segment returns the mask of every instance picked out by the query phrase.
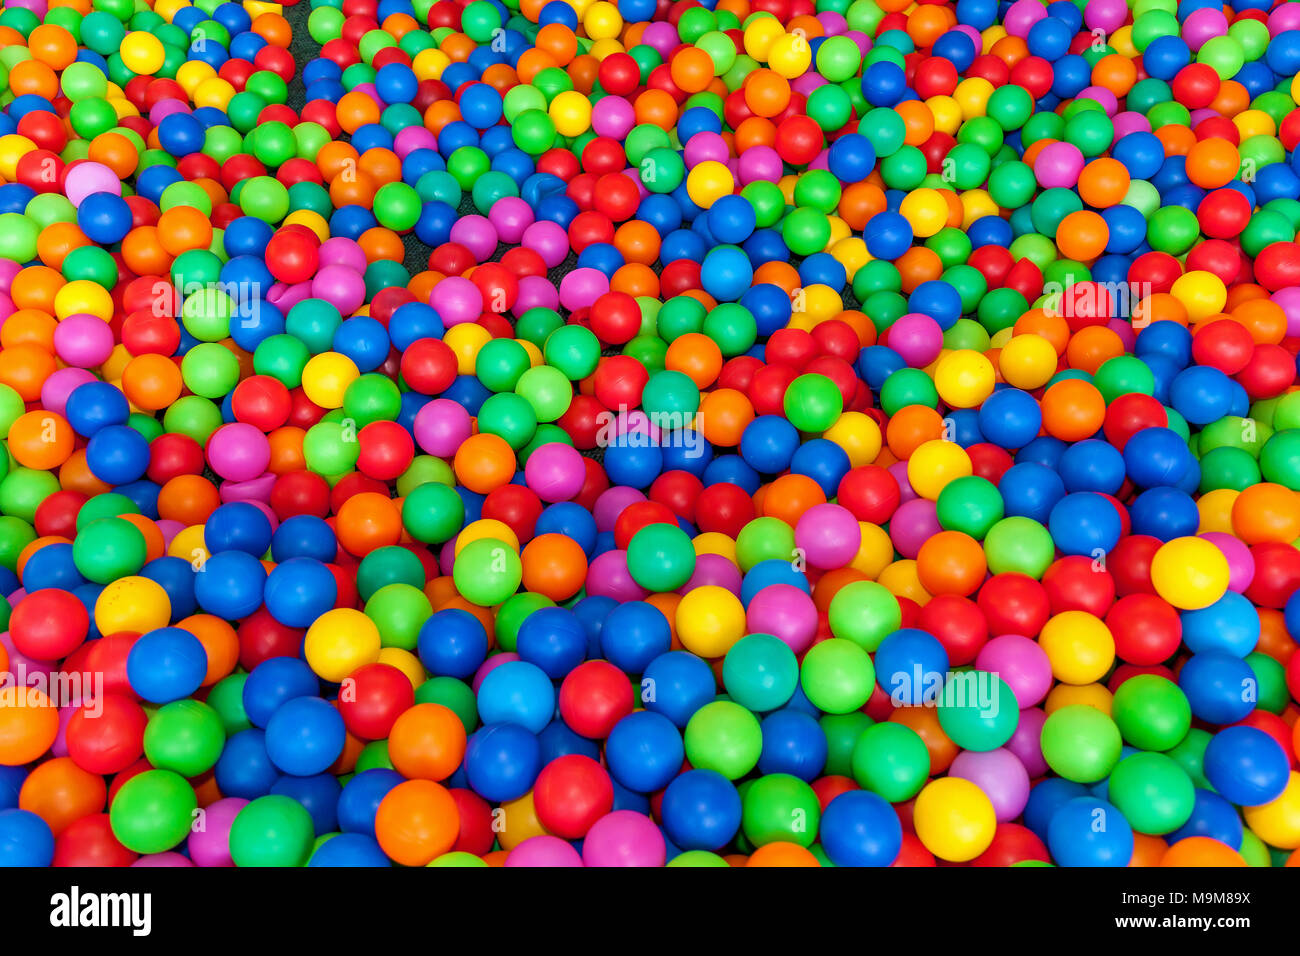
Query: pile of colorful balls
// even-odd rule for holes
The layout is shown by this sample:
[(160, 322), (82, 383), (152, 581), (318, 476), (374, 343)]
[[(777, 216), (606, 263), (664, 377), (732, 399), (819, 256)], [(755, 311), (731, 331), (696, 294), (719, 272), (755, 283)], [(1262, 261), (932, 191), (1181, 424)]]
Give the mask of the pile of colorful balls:
[(0, 714), (0, 864), (24, 866), (564, 866), (1300, 866), (1300, 242), (1300, 2), (1192, 0), (323, 0), (284, 6), (264, 0), (6, 0), (0, 13)]

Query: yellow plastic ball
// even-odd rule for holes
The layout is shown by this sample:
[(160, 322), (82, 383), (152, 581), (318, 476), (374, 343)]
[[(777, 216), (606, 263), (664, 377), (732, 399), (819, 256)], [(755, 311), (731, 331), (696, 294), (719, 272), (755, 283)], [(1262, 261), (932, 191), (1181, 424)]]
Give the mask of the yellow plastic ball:
[(962, 228), (966, 229), (976, 220), (986, 216), (999, 214), (999, 208), (986, 191), (981, 189), (972, 189), (961, 193), (959, 197), (963, 211), (963, 221)]
[(330, 351), (313, 356), (304, 367), (302, 375), (302, 387), (307, 398), (320, 407), (328, 409), (341, 408), (347, 387), (360, 376), (359, 369), (352, 359), (340, 353)]
[(878, 525), (866, 522), (859, 522), (861, 543), (857, 554), (850, 563), (851, 568), (864, 574), (876, 581), (893, 561), (894, 555), (893, 543), (888, 533)]
[(750, 57), (760, 62), (766, 62), (771, 48), (777, 39), (785, 35), (785, 31), (782, 25), (774, 16), (756, 16), (744, 31), (743, 36), (744, 52)]
[(499, 541), (511, 547), (517, 553), (519, 549), (519, 542), (517, 536), (511, 527), (503, 522), (495, 519), (480, 519), (469, 524), (458, 534), (455, 540), (454, 554), (458, 556), (464, 548), (474, 541), (484, 538), (491, 538)]
[(1049, 693), (1044, 703), (1044, 712), (1049, 716), (1055, 711), (1067, 706), (1079, 705), (1091, 707), (1111, 717), (1113, 706), (1113, 695), (1104, 685), (1097, 683), (1082, 685), (1073, 685), (1061, 683), (1056, 685)]
[(861, 412), (849, 411), (841, 414), (840, 418), (828, 429), (824, 432), (823, 437), (833, 442), (845, 451), (848, 456), (851, 467), (858, 467), (872, 463), (879, 455), (882, 445), (882, 436), (879, 426), (871, 417)]
[(1202, 538), (1189, 536), (1174, 539), (1162, 545), (1155, 553), (1151, 567), (1152, 583), (1158, 595), (1173, 606), (1182, 610), (1198, 610), (1209, 606), (1221, 598), (1227, 590), (1230, 572), (1226, 557), (1216, 545)]
[(144, 31), (133, 31), (123, 38), (120, 53), (123, 64), (134, 73), (141, 75), (153, 75), (164, 66), (166, 52), (163, 44), (158, 38)]
[(1036, 389), (1046, 384), (1056, 372), (1058, 356), (1054, 348), (1048, 340), (1036, 334), (1015, 335), (1003, 346), (999, 355), (999, 369), (1004, 380), (1009, 384), (1021, 389), (1030, 390)]
[(141, 634), (168, 625), (171, 615), (170, 599), (163, 587), (153, 580), (138, 576), (130, 576), (110, 582), (95, 599), (94, 614), (96, 629), (104, 635), (127, 631)]
[(412, 62), (412, 70), (416, 74), (417, 80), (440, 79), (443, 72), (452, 62), (446, 53), (436, 48), (428, 48), (417, 53)]
[(801, 301), (795, 303), (797, 310), (807, 315), (814, 325), (833, 317), (843, 311), (843, 302), (838, 292), (825, 284), (815, 283), (804, 287), (804, 295), (796, 297)]
[(235, 88), (228, 81), (216, 76), (202, 80), (193, 93), (194, 102), (196, 107), (213, 107), (225, 111), (236, 92)]
[(188, 60), (178, 68), (175, 79), (192, 99), (202, 83), (217, 76), (216, 70), (207, 63), (197, 60)]
[(448, 329), (443, 338), (444, 344), (451, 348), (457, 359), (458, 367), (458, 374), (469, 375), (474, 373), (478, 353), (491, 339), (491, 334), (487, 329), (475, 322), (465, 322)]
[(949, 353), (938, 361), (934, 382), (940, 398), (952, 408), (975, 408), (992, 394), (996, 379), (995, 370), (991, 361), (982, 353), (969, 349), (960, 349)]
[(330, 228), (327, 220), (317, 212), (305, 209), (292, 211), (285, 219), (283, 226), (298, 224), (310, 229), (323, 243), (330, 238)]
[(922, 238), (928, 238), (937, 234), (946, 226), (949, 209), (948, 204), (938, 190), (930, 188), (921, 188), (908, 193), (901, 201), (899, 212), (911, 225), (915, 235)]
[(548, 113), (560, 135), (571, 137), (580, 136), (590, 128), (592, 111), (591, 102), (585, 95), (573, 90), (560, 92), (550, 103)]
[(183, 529), (174, 536), (168, 546), (168, 557), (178, 557), (190, 564), (197, 573), (211, 556), (205, 540), (204, 525), (196, 524)]
[(427, 678), (427, 673), (417, 656), (410, 651), (399, 647), (383, 647), (380, 652), (377, 661), (394, 667), (401, 671), (412, 684), (413, 689), (418, 688)]
[(507, 851), (512, 850), (527, 839), (547, 833), (538, 818), (534, 803), (533, 794), (531, 790), (519, 798), (512, 801), (503, 802), (500, 806), (499, 827), (494, 827), (497, 831), (496, 835), (502, 849)]
[(686, 183), (688, 196), (699, 207), (707, 210), (718, 200), (725, 196), (731, 195), (734, 189), (734, 178), (731, 172), (722, 162), (707, 160), (693, 167), (688, 174)]
[(582, 23), (588, 37), (594, 41), (616, 39), (622, 30), (624, 21), (616, 5), (605, 0), (599, 0), (588, 7), (582, 18)]
[(1291, 771), (1287, 785), (1281, 796), (1267, 804), (1243, 808), (1245, 822), (1252, 832), (1266, 843), (1279, 848), (1292, 850), (1300, 847), (1300, 772)]
[(1044, 626), (1039, 637), (1039, 645), (1047, 655), (1055, 678), (1067, 684), (1078, 685), (1092, 684), (1106, 675), (1115, 659), (1115, 643), (1110, 630), (1102, 620), (1085, 611), (1071, 610), (1052, 616)]
[(858, 271), (872, 259), (863, 240), (857, 237), (849, 237), (836, 242), (829, 250), (831, 255), (845, 268), (848, 279), (852, 280)]
[(1208, 317), (1222, 312), (1227, 300), (1227, 290), (1222, 280), (1217, 276), (1207, 271), (1194, 270), (1184, 274), (1174, 281), (1171, 292), (1185, 307), (1191, 321), (1198, 322)]
[(907, 469), (908, 481), (917, 494), (929, 500), (937, 500), (940, 492), (953, 480), (971, 475), (974, 469), (967, 451), (955, 442), (938, 439), (932, 439), (921, 444), (908, 460)]
[(919, 793), (914, 803), (913, 820), (916, 834), (926, 848), (937, 857), (949, 862), (964, 862), (976, 858), (991, 845), (997, 824), (994, 808), (990, 799), (974, 782), (957, 777), (945, 777), (931, 781)]
[(381, 648), (381, 638), (377, 625), (361, 611), (348, 608), (335, 608), (322, 615), (309, 627), (304, 640), (304, 655), (309, 666), (321, 678), (332, 683), (340, 683), (360, 666), (378, 661)]
[(889, 563), (880, 573), (876, 581), (897, 597), (904, 597), (914, 601), (919, 605), (923, 606), (929, 602), (932, 596), (925, 589), (920, 580), (917, 562), (913, 559), (903, 559)]
[(56, 319), (62, 321), (73, 315), (82, 314), (90, 314), (107, 321), (111, 320), (113, 313), (113, 302), (110, 292), (102, 286), (90, 280), (80, 279), (65, 284), (56, 293), (54, 301)]
[(705, 659), (721, 658), (744, 635), (746, 628), (745, 610), (739, 599), (730, 591), (719, 586), (707, 585), (690, 590), (681, 600), (675, 614), (676, 633), (685, 649)]
[(953, 98), (961, 108), (964, 119), (968, 119), (984, 116), (987, 110), (987, 104), (995, 89), (990, 81), (981, 77), (972, 77), (960, 81), (953, 94)]
[(1205, 493), (1196, 503), (1200, 517), (1197, 535), (1212, 532), (1233, 533), (1231, 514), (1233, 505), (1240, 492), (1231, 488), (1219, 488)]
[(812, 51), (807, 39), (802, 33), (783, 34), (774, 40), (768, 50), (768, 62), (772, 70), (787, 79), (794, 79), (806, 73), (812, 62)]
[(692, 542), (693, 548), (697, 556), (708, 554), (718, 555), (725, 558), (732, 563), (738, 565), (737, 549), (735, 540), (722, 532), (707, 532), (697, 535)]
[(37, 148), (35, 143), (27, 137), (16, 133), (0, 136), (0, 173), (7, 182), (16, 182), (17, 174), (17, 164), (23, 156)]

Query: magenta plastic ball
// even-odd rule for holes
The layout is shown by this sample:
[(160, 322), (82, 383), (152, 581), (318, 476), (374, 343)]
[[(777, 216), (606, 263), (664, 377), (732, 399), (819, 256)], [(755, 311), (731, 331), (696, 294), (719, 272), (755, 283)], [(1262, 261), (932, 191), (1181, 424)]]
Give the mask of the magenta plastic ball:
[(503, 664), (522, 659), (514, 652), (502, 652), (491, 655), (477, 670), (471, 682), (471, 688), (477, 695), (482, 681), (494, 670)]
[(270, 462), (271, 449), (266, 435), (254, 426), (237, 422), (223, 425), (215, 431), (209, 440), (207, 448), (207, 457), (212, 468), (218, 475), (229, 480), (242, 481), (253, 479), (265, 473)]
[(435, 286), (430, 296), (430, 303), (441, 318), (445, 326), (449, 327), (459, 324), (477, 321), (483, 310), (482, 296), (477, 286), (468, 279), (452, 276), (440, 280)]
[(943, 331), (934, 318), (918, 313), (909, 313), (899, 318), (888, 330), (885, 342), (893, 350), (912, 368), (923, 368), (935, 361), (943, 347)]
[(588, 866), (611, 867), (660, 867), (666, 863), (666, 847), (664, 838), (658, 827), (647, 816), (628, 810), (618, 810), (604, 816), (591, 827), (583, 841), (583, 863)]
[(187, 841), (190, 857), (198, 867), (230, 867), (234, 866), (229, 847), (229, 832), (238, 812), (250, 802), (244, 798), (226, 797), (209, 805), (203, 810), (202, 827), (193, 829)]
[(747, 630), (752, 633), (765, 633), (773, 635), (788, 645), (797, 655), (810, 647), (816, 635), (818, 623), (817, 609), (811, 597), (801, 589), (793, 585), (778, 582), (761, 589), (753, 597), (746, 610)]
[(562, 278), (559, 289), (561, 304), (570, 311), (589, 307), (601, 296), (609, 291), (609, 278), (602, 272), (592, 267), (582, 267), (569, 272)]
[(1022, 38), (1027, 37), (1030, 29), (1036, 22), (1047, 16), (1046, 8), (1037, 0), (1016, 0), (1007, 10), (1003, 20), (1003, 24), (1008, 34)]
[(82, 385), (96, 380), (95, 375), (84, 368), (66, 367), (55, 371), (46, 379), (41, 388), (41, 404), (44, 409), (63, 416), (66, 411), (66, 404), (73, 390)]
[(625, 508), (635, 503), (645, 501), (645, 495), (637, 489), (625, 486), (614, 486), (599, 494), (593, 510), (598, 532), (613, 531), (618, 518)]
[(1016, 730), (1006, 745), (1006, 749), (1013, 753), (1022, 764), (1032, 779), (1039, 777), (1047, 772), (1048, 766), (1043, 756), (1040, 742), (1043, 726), (1046, 720), (1045, 711), (1040, 707), (1021, 709)]
[(998, 675), (1009, 685), (1021, 709), (1041, 703), (1052, 687), (1052, 672), (1048, 655), (1036, 641), (1017, 635), (1002, 635), (991, 640), (981, 648), (976, 658), (975, 668)]
[(861, 529), (856, 519), (849, 510), (840, 505), (827, 503), (812, 506), (798, 519), (795, 529), (795, 543), (813, 567), (829, 570), (844, 567), (853, 561), (861, 546)]
[(586, 586), (588, 595), (604, 595), (621, 602), (643, 600), (648, 592), (634, 581), (628, 568), (626, 552), (621, 550), (610, 550), (597, 556), (589, 565)]
[(522, 245), (538, 253), (549, 268), (554, 268), (564, 262), (570, 249), (568, 235), (562, 226), (548, 220), (536, 221), (525, 229), (522, 240)]
[(162, 853), (149, 855), (141, 857), (131, 864), (131, 867), (140, 868), (195, 867), (194, 863), (182, 854), (174, 851), (169, 851)]
[(528, 203), (519, 197), (507, 196), (494, 202), (489, 212), (489, 219), (501, 241), (510, 244), (518, 244), (527, 228), (535, 222), (535, 215)]
[(754, 145), (744, 150), (738, 160), (739, 180), (742, 186), (758, 181), (777, 181), (783, 173), (783, 162), (775, 149), (765, 145)]
[(122, 196), (122, 180), (108, 167), (95, 161), (86, 161), (70, 167), (66, 174), (63, 191), (65, 195), (74, 206), (78, 207), (87, 196), (99, 192), (107, 192), (118, 196)]
[(584, 865), (582, 857), (573, 846), (561, 838), (550, 835), (538, 835), (526, 839), (512, 850), (505, 859), (504, 867), (580, 867)]
[(695, 568), (691, 576), (678, 593), (685, 594), (696, 588), (704, 586), (715, 586), (722, 587), (738, 597), (741, 595), (743, 580), (740, 570), (729, 560), (721, 555), (706, 553), (697, 556)]
[(531, 309), (538, 307), (553, 309), (558, 309), (560, 304), (558, 291), (548, 278), (541, 276), (525, 276), (519, 279), (519, 292), (512, 311), (517, 315), (521, 315)]
[(1247, 545), (1236, 536), (1223, 532), (1207, 532), (1199, 535), (1217, 546), (1227, 559), (1230, 571), (1229, 588), (1236, 593), (1244, 593), (1253, 580), (1256, 568), (1254, 556)]
[(56, 326), (53, 336), (53, 342), (59, 358), (69, 365), (85, 368), (93, 368), (103, 364), (111, 355), (114, 344), (112, 328), (100, 318), (87, 314), (76, 314), (67, 317)]
[(498, 243), (497, 231), (488, 218), (480, 215), (469, 215), (457, 219), (450, 230), (450, 241), (462, 245), (472, 253), (478, 262), (483, 262), (490, 258), (495, 251)]
[(996, 818), (1000, 823), (1016, 819), (1022, 812), (1030, 794), (1030, 777), (1024, 766), (1014, 753), (1004, 747), (986, 752), (963, 751), (955, 758), (949, 770), (949, 776), (968, 780), (980, 788), (988, 797), (994, 808)]
[(461, 445), (471, 437), (473, 426), (469, 413), (462, 405), (449, 399), (434, 399), (420, 408), (415, 417), (413, 425), (414, 438), (423, 450), (437, 457), (452, 457)]
[(1221, 9), (1213, 8), (1199, 8), (1189, 14), (1183, 22), (1180, 36), (1192, 51), (1199, 51), (1206, 42), (1214, 37), (1226, 35), (1228, 31), (1228, 20)]
[(320, 269), (310, 283), (312, 296), (329, 302), (337, 308), (343, 316), (349, 316), (365, 302), (366, 292), (364, 276), (353, 269), (343, 265), (329, 265)]
[(889, 522), (889, 531), (896, 550), (906, 558), (915, 559), (925, 541), (942, 530), (937, 515), (935, 503), (927, 499), (914, 498), (901, 504)]
[(1128, 4), (1123, 0), (1089, 0), (1083, 11), (1085, 24), (1091, 30), (1099, 29), (1108, 34), (1114, 32), (1124, 24), (1129, 12)]
[[(1035, 175), (1040, 185), (1045, 188), (1070, 188), (1076, 185), (1085, 162), (1082, 152), (1071, 143), (1061, 141), (1050, 144), (1040, 151), (1033, 165)], [(1044, 9), (1035, 2), (1039, 9)]]
[(579, 494), (585, 481), (586, 475), (585, 465), (581, 454), (575, 448), (560, 442), (553, 442), (540, 446), (531, 453), (525, 466), (525, 479), (527, 486), (546, 502), (566, 502)]
[(622, 141), (636, 124), (635, 110), (627, 100), (619, 96), (607, 95), (601, 99), (594, 105), (592, 113), (592, 128), (598, 135)]
[(318, 256), (320, 266), (339, 265), (345, 266), (357, 272), (364, 272), (367, 265), (367, 260), (364, 252), (354, 240), (343, 236), (329, 238), (319, 247)]

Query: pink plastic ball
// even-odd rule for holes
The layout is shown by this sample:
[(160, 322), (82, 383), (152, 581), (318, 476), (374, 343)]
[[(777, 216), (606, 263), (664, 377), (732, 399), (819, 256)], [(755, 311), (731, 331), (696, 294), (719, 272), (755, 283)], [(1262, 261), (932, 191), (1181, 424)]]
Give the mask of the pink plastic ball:
[(609, 291), (609, 278), (602, 272), (592, 267), (582, 267), (569, 272), (562, 278), (559, 290), (561, 304), (570, 312), (590, 307), (596, 300)]
[(525, 840), (509, 853), (504, 864), (507, 867), (583, 867), (583, 859), (572, 845), (560, 838), (550, 835), (538, 835)]
[(237, 422), (226, 424), (217, 429), (210, 438), (207, 447), (208, 461), (215, 472), (223, 478), (236, 481), (246, 481), (264, 474), (270, 462), (270, 445), (265, 434), (252, 425)]
[(430, 296), (430, 304), (438, 313), (446, 327), (477, 321), (483, 310), (482, 296), (477, 286), (468, 279), (452, 276), (443, 279), (436, 284)]
[(664, 838), (657, 826), (647, 816), (628, 810), (619, 810), (604, 816), (591, 827), (583, 842), (583, 863), (588, 866), (613, 867), (660, 867), (666, 863), (666, 848)]
[(103, 364), (111, 355), (114, 344), (113, 332), (109, 324), (95, 316), (87, 314), (76, 314), (67, 317), (56, 326), (53, 336), (53, 341), (58, 357), (68, 364), (84, 368), (93, 368)]
[(861, 546), (861, 528), (852, 513), (842, 506), (828, 503), (812, 506), (798, 519), (795, 530), (795, 543), (814, 567), (829, 570), (846, 566), (855, 558)]
[(1013, 753), (1020, 761), (1032, 779), (1047, 773), (1048, 767), (1041, 748), (1041, 732), (1046, 719), (1045, 711), (1040, 706), (1021, 710), (1017, 728), (1006, 745), (1006, 749)]
[(1040, 185), (1045, 188), (1070, 188), (1076, 185), (1084, 164), (1084, 157), (1077, 147), (1067, 142), (1056, 142), (1045, 147), (1038, 155), (1034, 163), (1034, 173)]
[(1030, 792), (1030, 777), (1024, 766), (1013, 752), (1000, 748), (985, 752), (964, 751), (955, 758), (949, 770), (949, 776), (965, 779), (977, 785), (990, 799), (998, 822), (1008, 822), (1018, 817), (1026, 805)]
[(519, 243), (525, 231), (536, 220), (533, 211), (526, 201), (518, 197), (508, 196), (495, 201), (489, 213), (489, 218), (501, 241), (511, 244)]
[(362, 274), (346, 266), (340, 265), (329, 265), (320, 269), (317, 274), (311, 281), (311, 293), (314, 298), (324, 299), (336, 307), (343, 316), (349, 316), (365, 302), (366, 294), (365, 281)]
[(643, 600), (648, 593), (632, 577), (628, 569), (626, 552), (621, 550), (610, 550), (597, 556), (590, 564), (586, 581), (588, 595), (604, 595), (621, 602)]
[(553, 442), (542, 445), (533, 451), (525, 464), (525, 480), (528, 487), (544, 501), (551, 503), (571, 500), (580, 492), (585, 481), (586, 473), (582, 456), (575, 448), (561, 442)]
[(472, 423), (468, 411), (460, 404), (449, 399), (435, 399), (422, 406), (415, 416), (413, 430), (416, 441), (423, 450), (437, 457), (452, 457), (456, 451), (472, 434)]
[(900, 505), (889, 524), (889, 531), (896, 550), (906, 558), (914, 559), (925, 541), (942, 530), (937, 517), (935, 503), (927, 499), (915, 498)]
[(761, 589), (753, 597), (745, 611), (748, 632), (772, 634), (786, 644), (797, 654), (801, 654), (811, 646), (817, 632), (818, 618), (816, 607), (808, 593), (793, 585), (778, 582)]
[(187, 841), (187, 847), (196, 867), (234, 867), (229, 848), (229, 832), (238, 812), (250, 802), (244, 798), (226, 797), (207, 806), (203, 811), (203, 827), (192, 831)]
[(1050, 662), (1046, 653), (1036, 641), (1017, 635), (1002, 635), (991, 640), (980, 649), (974, 665), (979, 670), (997, 674), (1005, 681), (1012, 691), (1020, 708), (1032, 707), (1043, 700), (1052, 686), (1052, 674)]
[(739, 569), (730, 560), (720, 555), (708, 553), (697, 556), (695, 569), (685, 585), (678, 592), (683, 594), (702, 586), (720, 586), (740, 598), (743, 582), (743, 578)]
[(886, 339), (887, 346), (895, 351), (911, 368), (925, 368), (937, 359), (943, 347), (943, 330), (933, 318), (919, 313), (910, 313), (901, 317), (889, 327)]

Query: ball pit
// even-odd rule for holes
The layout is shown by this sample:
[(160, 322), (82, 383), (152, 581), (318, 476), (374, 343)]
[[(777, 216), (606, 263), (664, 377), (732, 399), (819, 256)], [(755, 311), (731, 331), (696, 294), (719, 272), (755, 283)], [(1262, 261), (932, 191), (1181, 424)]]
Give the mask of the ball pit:
[(302, 0), (289, 3), (21, 1), (0, 13), (0, 514), (0, 866), (548, 866), (1295, 865), (1300, 857), (1300, 381), (1300, 19), (1294, 4), (840, 0)]

